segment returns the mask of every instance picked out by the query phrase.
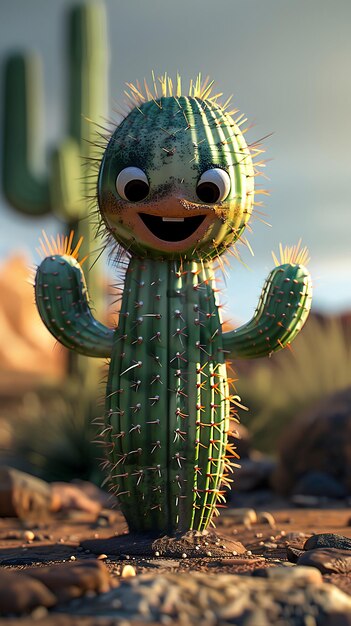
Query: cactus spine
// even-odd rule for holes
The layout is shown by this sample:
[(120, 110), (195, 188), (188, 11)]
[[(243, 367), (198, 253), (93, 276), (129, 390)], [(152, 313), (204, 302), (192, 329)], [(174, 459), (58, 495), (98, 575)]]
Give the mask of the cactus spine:
[[(67, 231), (74, 230), (79, 237), (83, 235), (87, 254), (96, 249), (94, 226), (88, 219), (88, 199), (92, 187), (91, 182), (82, 170), (82, 161), (92, 162), (97, 159), (96, 132), (89, 120), (100, 121), (106, 110), (107, 72), (107, 54), (105, 30), (105, 17), (103, 7), (97, 3), (76, 6), (69, 15), (68, 42), (69, 96), (68, 101), (68, 135), (50, 155), (47, 173), (42, 173), (42, 166), (45, 160), (40, 139), (42, 134), (41, 91), (41, 69), (39, 60), (34, 54), (14, 55), (8, 59), (5, 69), (4, 142), (2, 185), (6, 198), (15, 209), (29, 216), (37, 216), (52, 213), (67, 224)], [(97, 263), (87, 277), (90, 294), (96, 308), (100, 311), (103, 303), (102, 281), (99, 268)], [(93, 365), (80, 358), (73, 368), (86, 376)]]
[(240, 238), (252, 211), (254, 170), (250, 153), (238, 126), (199, 81), (191, 89), (188, 97), (169, 93), (171, 87), (165, 78), (161, 82), (163, 96), (143, 98), (138, 88), (131, 87), (135, 106), (110, 138), (100, 169), (98, 189), (99, 206), (109, 237), (129, 252), (129, 258), (118, 325), (114, 333), (95, 320), (91, 312), (83, 275), (79, 262), (58, 246), (37, 270), (36, 301), (44, 323), (63, 344), (83, 354), (111, 357), (107, 387), (105, 413), (101, 435), (106, 448), (105, 469), (109, 471), (110, 487), (119, 499), (130, 529), (139, 532), (154, 531), (159, 533), (206, 529), (223, 501), (223, 485), (228, 484), (234, 452), (228, 444), (231, 414), (229, 406), (241, 400), (231, 393), (225, 360), (232, 358), (252, 358), (265, 356), (288, 345), (306, 321), (311, 303), (311, 280), (305, 264), (307, 252), (296, 247), (281, 254), (281, 258), (266, 280), (256, 311), (251, 321), (230, 333), (222, 333), (215, 281), (215, 261)]

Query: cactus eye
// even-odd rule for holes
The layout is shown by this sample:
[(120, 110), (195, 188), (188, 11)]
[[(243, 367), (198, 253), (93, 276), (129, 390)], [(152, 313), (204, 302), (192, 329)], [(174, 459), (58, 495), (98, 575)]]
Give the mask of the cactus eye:
[(137, 202), (146, 198), (149, 192), (149, 183), (145, 173), (140, 169), (136, 167), (127, 167), (118, 174), (116, 181), (116, 188), (118, 193), (122, 198), (131, 202)]
[(199, 199), (206, 204), (212, 204), (225, 199), (229, 195), (231, 183), (228, 173), (224, 170), (219, 168), (212, 168), (203, 173), (197, 185), (196, 192)]

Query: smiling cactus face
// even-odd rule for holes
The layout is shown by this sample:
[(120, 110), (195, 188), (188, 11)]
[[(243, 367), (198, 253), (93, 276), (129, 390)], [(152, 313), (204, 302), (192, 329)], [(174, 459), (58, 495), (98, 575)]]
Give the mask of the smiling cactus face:
[(101, 213), (108, 230), (119, 243), (130, 252), (143, 257), (156, 258), (212, 258), (223, 252), (239, 238), (250, 217), (253, 202), (254, 172), (250, 153), (238, 125), (214, 100), (188, 96), (165, 96), (138, 104), (114, 131), (106, 149), (99, 173), (98, 194)]

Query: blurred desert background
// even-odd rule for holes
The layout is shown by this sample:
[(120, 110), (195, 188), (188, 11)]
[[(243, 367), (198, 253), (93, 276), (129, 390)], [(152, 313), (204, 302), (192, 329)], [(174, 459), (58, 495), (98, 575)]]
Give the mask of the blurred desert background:
[[(270, 191), (262, 208), (263, 220), (253, 219), (248, 237), (255, 256), (246, 248), (240, 250), (243, 262), (232, 261), (223, 285), (224, 317), (231, 328), (249, 319), (253, 314), (264, 279), (272, 267), (271, 250), (277, 251), (280, 243), (291, 245), (301, 238), (311, 254), (310, 268), (314, 284), (313, 314), (291, 349), (265, 360), (234, 364), (237, 391), (249, 411), (240, 413), (246, 435), (253, 449), (276, 460), (281, 450), (279, 441), (296, 424), (313, 422), (313, 432), (318, 434), (318, 415), (326, 412), (325, 438), (336, 424), (334, 393), (346, 394), (341, 402), (346, 418), (339, 426), (345, 434), (350, 423), (351, 349), (350, 149), (351, 133), (349, 119), (351, 91), (349, 76), (351, 6), (347, 0), (323, 1), (253, 0), (245, 3), (238, 0), (199, 0), (165, 3), (160, 0), (119, 2), (105, 0), (107, 30), (101, 29), (102, 44), (108, 45), (107, 84), (105, 110), (95, 122), (105, 124), (105, 118), (117, 120), (116, 103), (123, 103), (125, 83), (167, 71), (173, 78), (179, 70), (185, 84), (199, 72), (214, 79), (218, 90), (226, 97), (233, 93), (233, 105), (246, 114), (250, 127), (246, 136), (249, 143), (264, 138), (267, 177), (257, 182)], [(65, 225), (50, 213), (37, 216), (19, 213), (0, 190), (0, 453), (3, 461), (51, 480), (82, 478), (100, 481), (91, 421), (102, 411), (97, 398), (103, 394), (104, 363), (96, 374), (95, 384), (82, 392), (78, 366), (72, 366), (64, 349), (57, 345), (45, 329), (35, 309), (32, 281), (33, 270), (40, 260), (36, 248), (43, 228), (50, 236), (63, 231)], [(38, 154), (38, 176), (46, 177), (51, 150), (67, 133), (68, 86), (67, 19), (74, 4), (71, 0), (30, 0), (3, 0), (0, 9), (0, 48), (1, 66), (0, 99), (0, 146), (4, 137), (5, 64), (12, 53), (35, 52), (42, 61), (43, 89), (35, 95), (40, 117), (35, 149)], [(116, 269), (103, 257), (99, 260), (105, 303), (100, 314), (114, 324), (117, 319), (108, 290)], [(335, 476), (350, 494), (346, 479), (340, 470)], [(326, 471), (320, 457), (316, 453), (315, 470)], [(346, 442), (342, 435), (338, 444), (343, 453)], [(6, 156), (1, 148), (2, 165)]]

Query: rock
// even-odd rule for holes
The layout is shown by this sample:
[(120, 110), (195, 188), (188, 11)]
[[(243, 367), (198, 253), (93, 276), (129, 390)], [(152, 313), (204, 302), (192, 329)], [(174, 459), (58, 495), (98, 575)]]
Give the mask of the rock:
[(351, 552), (347, 550), (343, 550), (335, 548), (318, 548), (313, 550), (309, 550), (303, 553), (297, 560), (298, 565), (312, 566), (319, 569), (323, 573), (338, 573), (345, 574), (351, 572)]
[(258, 523), (268, 524), (271, 528), (275, 528), (276, 524), (275, 520), (273, 516), (270, 512), (264, 511), (258, 513)]
[(329, 474), (325, 472), (315, 471), (311, 471), (305, 473), (296, 483), (293, 489), (293, 494), (332, 498), (336, 499), (341, 498), (345, 498), (348, 494), (345, 486)]
[(27, 521), (43, 520), (43, 516), (48, 516), (51, 506), (51, 490), (49, 485), (43, 481), (35, 477), (10, 467), (0, 467), (0, 517), (19, 517)]
[(295, 547), (288, 545), (286, 548), (287, 557), (289, 561), (289, 562), (296, 563), (301, 555), (304, 554), (304, 551)]
[(36, 607), (41, 606), (48, 608), (54, 606), (57, 602), (56, 596), (41, 582), (29, 576), (24, 573), (5, 569), (0, 570), (0, 615), (13, 614), (19, 614), (30, 611)]
[[(328, 477), (325, 483), (325, 491), (322, 495), (327, 496), (336, 492), (341, 493), (351, 494), (351, 387), (331, 396), (312, 408), (303, 413), (300, 418), (292, 421), (285, 431), (279, 446), (279, 461), (272, 477), (272, 484), (279, 493), (287, 495), (296, 492), (296, 486), (302, 478), (311, 472), (321, 474)], [(317, 488), (315, 478), (313, 478), (313, 494)], [(328, 497), (343, 497), (340, 495), (336, 496), (332, 495)], [(299, 495), (311, 495), (302, 493)]]
[(306, 508), (319, 508), (323, 507), (326, 503), (327, 499), (323, 497), (317, 496), (297, 494), (291, 496), (291, 503), (297, 507)]
[[(96, 616), (108, 615), (115, 618), (116, 622), (125, 621), (135, 623), (145, 622), (167, 624), (201, 624), (201, 626), (212, 626), (216, 624), (237, 624), (241, 626), (268, 626), (272, 624), (311, 624), (324, 626), (324, 616), (330, 612), (340, 615), (351, 613), (351, 598), (334, 586), (320, 581), (320, 573), (314, 572), (295, 577), (287, 574), (276, 578), (264, 578), (226, 574), (212, 574), (194, 571), (190, 577), (188, 573), (145, 574), (121, 581), (119, 586), (103, 596), (90, 600), (86, 599), (72, 614)], [(305, 620), (304, 616), (314, 616), (315, 622)]]
[(296, 566), (290, 565), (289, 567), (285, 566), (276, 566), (264, 568), (258, 568), (252, 572), (252, 576), (254, 576), (278, 580), (288, 579), (292, 581), (296, 579), (300, 581), (305, 581), (306, 583), (317, 584), (321, 584), (323, 580), (321, 573), (316, 567)]
[(249, 527), (253, 524), (257, 523), (258, 520), (256, 511), (251, 508), (240, 508), (234, 507), (226, 510), (225, 515), (230, 516), (232, 524), (243, 524), (248, 527)]
[(311, 550), (317, 548), (337, 548), (343, 550), (351, 550), (351, 539), (342, 535), (334, 533), (322, 533), (320, 534), (316, 534), (307, 539), (304, 545), (304, 550)]
[(107, 592), (111, 588), (109, 571), (101, 561), (95, 560), (85, 560), (81, 561), (58, 564), (54, 566), (38, 567), (32, 567), (25, 570), (26, 574), (39, 581), (45, 584), (47, 588), (54, 593), (60, 602), (65, 602), (81, 596), (90, 590), (99, 593)]
[[(347, 614), (342, 614), (331, 611), (333, 612), (328, 612), (328, 613), (325, 617), (325, 621), (323, 621), (323, 626), (351, 626), (351, 613)], [(310, 626), (314, 626), (314, 623), (313, 625)]]
[(271, 475), (276, 465), (275, 461), (266, 456), (261, 458), (250, 458), (240, 459), (240, 467), (236, 474), (235, 487), (235, 491), (245, 492), (263, 488), (269, 485)]
[(303, 539), (307, 537), (309, 537), (309, 535), (300, 531), (289, 531), (291, 532), (286, 532), (284, 536), (285, 540), (289, 542), (291, 541), (295, 541), (302, 542)]

